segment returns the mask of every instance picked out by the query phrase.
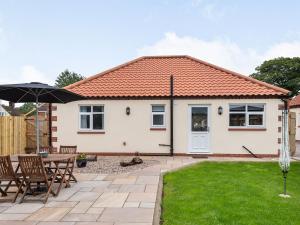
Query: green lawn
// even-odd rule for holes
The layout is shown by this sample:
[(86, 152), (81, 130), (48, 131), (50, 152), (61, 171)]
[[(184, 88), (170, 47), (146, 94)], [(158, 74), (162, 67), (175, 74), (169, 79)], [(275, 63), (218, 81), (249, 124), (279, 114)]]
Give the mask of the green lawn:
[(162, 220), (162, 225), (295, 225), (300, 224), (300, 163), (292, 163), (290, 171), (288, 175), (288, 192), (292, 197), (288, 199), (279, 198), (278, 194), (282, 193), (282, 176), (277, 163), (268, 163), (224, 162), (220, 163), (214, 162), (205, 162), (171, 173), (164, 175), (164, 188)]

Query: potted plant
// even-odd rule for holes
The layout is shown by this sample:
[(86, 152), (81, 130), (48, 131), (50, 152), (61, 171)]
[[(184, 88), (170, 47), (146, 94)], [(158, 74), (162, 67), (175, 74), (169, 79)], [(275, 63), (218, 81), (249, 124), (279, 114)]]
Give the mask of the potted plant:
[(87, 163), (87, 157), (85, 153), (81, 153), (77, 156), (76, 161), (76, 163), (78, 168), (86, 167)]

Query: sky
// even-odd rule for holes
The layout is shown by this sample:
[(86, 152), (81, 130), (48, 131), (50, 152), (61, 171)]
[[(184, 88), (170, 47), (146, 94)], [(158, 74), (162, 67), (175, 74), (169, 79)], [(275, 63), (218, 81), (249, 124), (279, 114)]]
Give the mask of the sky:
[(105, 0), (51, 0), (46, 1), (34, 0), (0, 0), (0, 83), (15, 83), (36, 81), (53, 84), (59, 73), (66, 69), (79, 73), (86, 77), (90, 76), (143, 55), (189, 55), (246, 75), (253, 73), (256, 67), (265, 60), (282, 56), (289, 57), (300, 56), (300, 1), (294, 0), (254, 0), (250, 1), (240, 0)]

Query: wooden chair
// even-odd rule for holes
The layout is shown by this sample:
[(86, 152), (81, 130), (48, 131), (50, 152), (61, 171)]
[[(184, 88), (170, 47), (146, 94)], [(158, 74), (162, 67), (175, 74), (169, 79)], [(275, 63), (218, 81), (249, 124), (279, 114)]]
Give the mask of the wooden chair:
[[(22, 187), (20, 179), (20, 174), (15, 174), (15, 172), (12, 165), (11, 160), (9, 155), (5, 156), (0, 156), (0, 183), (3, 182), (9, 182), (5, 185), (5, 189), (3, 190), (0, 185), (0, 191), (2, 195), (3, 196), (7, 196), (8, 190), (11, 186), (17, 186), (18, 190), (12, 200), (12, 202), (15, 202), (18, 195)], [(11, 184), (15, 181), (15, 185)]]
[[(54, 174), (47, 174), (43, 163), (42, 160), (41, 156), (36, 156), (32, 155), (34, 156), (18, 156), (19, 164), (23, 175), (23, 179), (22, 184), (25, 184), (25, 189), (21, 198), (20, 203), (22, 203), (26, 194), (27, 194), (29, 190), (30, 190), (32, 194), (35, 194), (32, 184), (36, 184), (36, 186), (37, 186), (44, 183), (47, 189), (47, 192), (43, 202), (46, 203), (48, 199), (50, 193), (54, 196), (56, 195), (55, 194), (52, 188), (55, 179)], [(17, 194), (20, 190), (20, 187), (18, 191)]]
[[(69, 182), (72, 181), (77, 182), (77, 180), (73, 174), (74, 167), (75, 163), (75, 159), (70, 161), (68, 168), (63, 168), (67, 170), (66, 176), (69, 178), (67, 179)], [(76, 154), (77, 152), (77, 146), (60, 146), (59, 153), (62, 154)], [(62, 168), (67, 165), (63, 165), (59, 167)]]
[[(49, 146), (43, 146), (41, 147), (40, 148), (40, 152), (47, 152), (49, 154), (54, 154), (58, 152), (54, 151), (53, 147)], [(51, 164), (51, 162), (48, 162), (50, 163), (45, 164), (45, 166), (49, 173), (50, 171), (51, 173), (51, 169), (53, 169), (53, 168)]]
[(58, 153), (54, 151), (53, 148), (54, 147), (48, 146), (42, 146), (44, 147), (40, 147), (40, 151), (43, 152), (49, 152), (47, 153), (51, 154)]

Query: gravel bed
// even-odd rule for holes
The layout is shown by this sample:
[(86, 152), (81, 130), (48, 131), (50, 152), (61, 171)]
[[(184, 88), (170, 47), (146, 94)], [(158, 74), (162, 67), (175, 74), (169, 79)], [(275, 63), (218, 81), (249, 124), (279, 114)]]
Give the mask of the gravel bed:
[(111, 174), (117, 174), (130, 172), (141, 169), (151, 166), (159, 164), (160, 162), (156, 160), (147, 160), (142, 158), (144, 163), (131, 166), (123, 167), (120, 166), (120, 162), (123, 161), (129, 161), (133, 158), (131, 157), (99, 157), (98, 156), (97, 161), (88, 161), (87, 166), (84, 168), (77, 168), (77, 165), (75, 165), (74, 172), (77, 173), (90, 173)]

